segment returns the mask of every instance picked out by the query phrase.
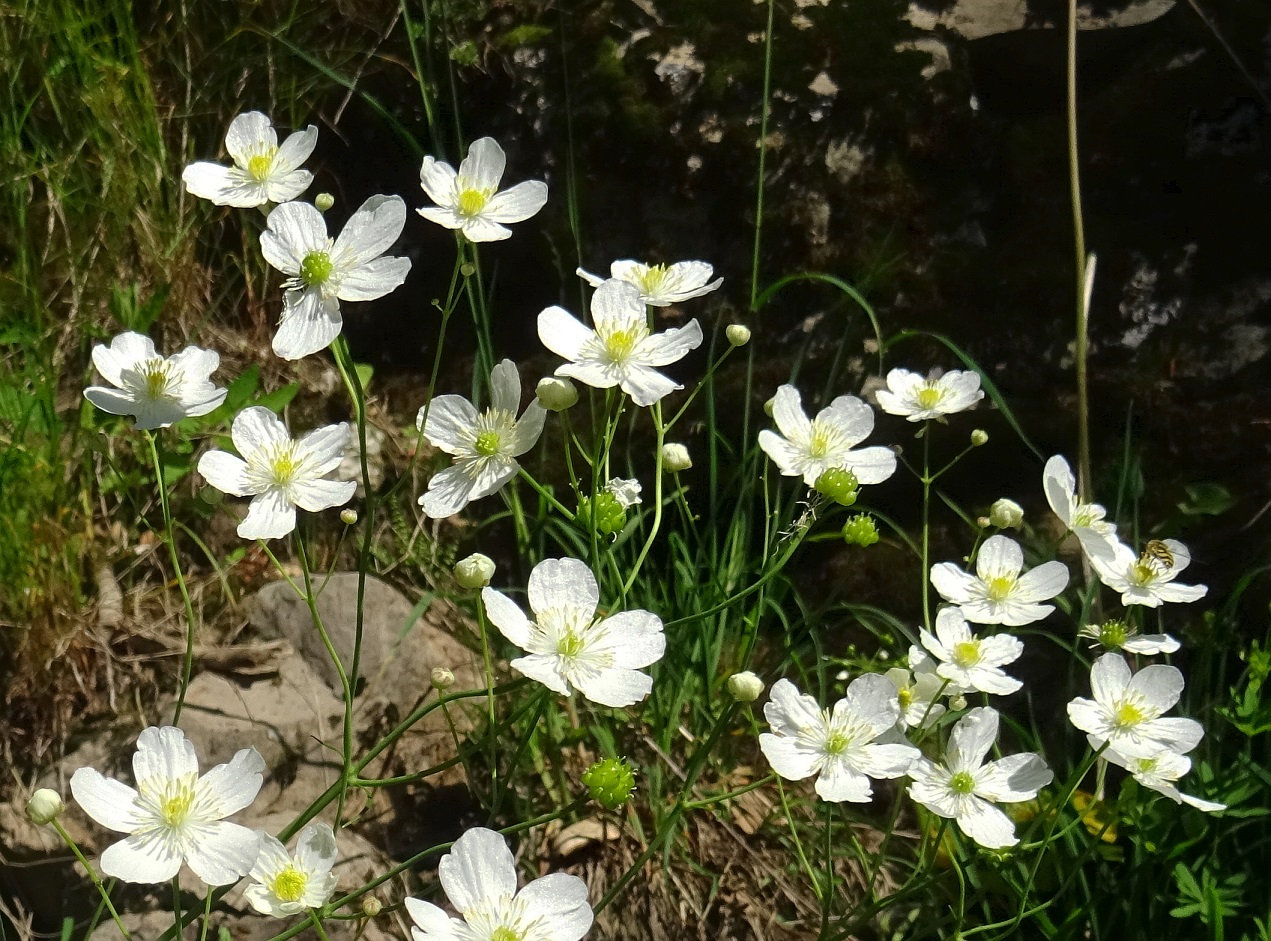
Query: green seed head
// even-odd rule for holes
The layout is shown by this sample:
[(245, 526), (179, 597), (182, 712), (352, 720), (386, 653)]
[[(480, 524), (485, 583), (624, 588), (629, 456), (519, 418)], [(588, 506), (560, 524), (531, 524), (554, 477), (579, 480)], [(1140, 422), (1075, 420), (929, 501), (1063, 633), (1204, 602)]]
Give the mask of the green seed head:
[(859, 514), (849, 519), (843, 528), (842, 535), (846, 544), (867, 547), (879, 541), (879, 534), (873, 518), (866, 514)]
[(485, 431), (478, 434), (475, 440), (474, 449), (480, 456), (491, 456), (499, 452), (500, 441), (500, 437), (498, 433), (493, 431)]
[(829, 468), (821, 473), (816, 481), (815, 488), (821, 494), (844, 506), (850, 506), (856, 502), (859, 488), (859, 480), (853, 472), (844, 468)]
[(590, 766), (582, 776), (582, 783), (587, 787), (590, 798), (610, 810), (614, 810), (630, 800), (635, 787), (635, 776), (631, 765), (624, 759), (604, 759)]
[(331, 276), (334, 266), (327, 252), (309, 252), (301, 262), (300, 271), (300, 277), (306, 285), (311, 286), (323, 284)]
[(973, 777), (969, 772), (963, 771), (953, 774), (948, 785), (956, 794), (965, 795), (972, 793), (975, 787), (975, 781)]
[(626, 510), (613, 494), (603, 491), (593, 499), (584, 498), (579, 505), (577, 519), (582, 526), (590, 528), (603, 535), (611, 535), (621, 531), (626, 521)]
[(1130, 635), (1130, 630), (1122, 620), (1112, 619), (1099, 626), (1098, 631), (1098, 641), (1104, 647), (1110, 650), (1118, 650), (1123, 647)]

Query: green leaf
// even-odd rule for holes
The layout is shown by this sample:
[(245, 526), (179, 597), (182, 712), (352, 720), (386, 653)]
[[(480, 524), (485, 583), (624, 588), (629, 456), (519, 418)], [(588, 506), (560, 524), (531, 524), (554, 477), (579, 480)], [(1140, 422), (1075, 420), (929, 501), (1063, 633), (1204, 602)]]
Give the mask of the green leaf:
[(1226, 487), (1216, 482), (1198, 482), (1185, 486), (1186, 499), (1177, 505), (1179, 510), (1186, 515), (1193, 516), (1207, 515), (1216, 516), (1226, 512), (1234, 506), (1236, 500)]
[(254, 404), (270, 409), (276, 413), (281, 411), (286, 405), (290, 403), (300, 389), (300, 383), (292, 383), (273, 392), (259, 397)]
[(364, 392), (368, 389), (375, 369), (370, 364), (356, 363), (354, 367), (358, 382)]

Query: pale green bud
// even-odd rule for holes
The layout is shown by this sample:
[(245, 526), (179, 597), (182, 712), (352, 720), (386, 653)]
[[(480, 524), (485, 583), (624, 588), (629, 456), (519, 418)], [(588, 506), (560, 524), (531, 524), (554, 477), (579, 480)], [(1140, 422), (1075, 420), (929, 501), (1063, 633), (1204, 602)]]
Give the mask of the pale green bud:
[(846, 544), (867, 547), (879, 541), (879, 536), (875, 522), (871, 516), (864, 514), (858, 514), (847, 521), (844, 526), (842, 534)]
[(582, 775), (582, 783), (587, 787), (590, 798), (610, 810), (615, 810), (629, 800), (635, 788), (634, 770), (625, 759), (604, 759), (590, 766)]
[(662, 448), (662, 460), (664, 469), (671, 473), (678, 473), (689, 470), (693, 465), (690, 453), (684, 444), (677, 443), (665, 443)]
[(856, 502), (859, 488), (859, 480), (853, 472), (844, 468), (829, 468), (821, 473), (816, 480), (815, 489), (823, 495), (844, 506), (850, 506)]
[(340, 516), (341, 521), (346, 525), (351, 526), (357, 523), (359, 517), (357, 511), (351, 508), (346, 508), (341, 511)]
[(452, 671), (444, 667), (434, 667), (430, 673), (430, 678), (431, 684), (435, 689), (443, 691), (453, 686), (455, 681), (454, 675)]
[(38, 826), (44, 826), (50, 824), (60, 816), (65, 806), (60, 794), (52, 789), (40, 788), (35, 791), (28, 800), (26, 806), (26, 815), (30, 822)]
[(545, 377), (538, 382), (536, 389), (536, 396), (541, 406), (549, 411), (558, 412), (565, 410), (573, 406), (578, 400), (579, 396), (576, 386), (568, 378), (554, 377)]
[(746, 703), (753, 702), (761, 696), (765, 688), (762, 680), (751, 671), (745, 671), (731, 675), (727, 681), (728, 690), (736, 701)]
[(764, 412), (768, 417), (772, 417), (774, 413), (775, 403), (775, 397), (766, 400), (763, 407)]
[(325, 212), (332, 208), (335, 202), (334, 195), (324, 192), (317, 195), (314, 202), (315, 207), (321, 212)]
[(984, 445), (989, 439), (987, 432), (982, 429), (976, 429), (971, 432), (970, 441), (973, 447), (978, 447)]
[(957, 694), (949, 698), (949, 708), (954, 712), (965, 710), (968, 706), (968, 702), (965, 695)]
[(375, 918), (381, 913), (383, 906), (381, 901), (373, 895), (368, 895), (363, 898), (361, 905), (363, 915), (367, 918)]
[(488, 586), (496, 570), (493, 560), (481, 553), (475, 553), (458, 562), (454, 567), (453, 574), (460, 587), (472, 590)]
[(1001, 498), (994, 502), (990, 509), (989, 518), (991, 524), (1001, 529), (1016, 528), (1022, 524), (1024, 516), (1023, 508), (1017, 503), (1007, 498)]
[(740, 347), (745, 345), (750, 341), (752, 334), (749, 328), (740, 324), (732, 324), (727, 327), (725, 332), (728, 342), (734, 347)]

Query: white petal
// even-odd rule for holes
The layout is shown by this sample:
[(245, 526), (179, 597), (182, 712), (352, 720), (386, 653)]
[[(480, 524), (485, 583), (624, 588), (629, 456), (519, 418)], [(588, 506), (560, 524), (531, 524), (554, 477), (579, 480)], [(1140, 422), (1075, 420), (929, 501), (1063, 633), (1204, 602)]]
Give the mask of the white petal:
[(1227, 809), (1227, 805), (1220, 803), (1206, 800), (1183, 793), (1179, 793), (1179, 798), (1181, 802), (1201, 811), (1206, 812), (1218, 812)]
[(815, 785), (816, 793), (825, 801), (863, 803), (872, 800), (872, 786), (869, 778), (852, 770), (845, 761), (831, 759), (825, 763)]
[(781, 385), (773, 397), (773, 418), (783, 436), (794, 444), (799, 445), (806, 443), (811, 433), (811, 422), (802, 408), (800, 393), (793, 385)]
[(499, 186), (506, 164), (506, 157), (502, 148), (493, 138), (483, 137), (471, 143), (467, 155), (461, 163), (458, 173), (460, 186), (494, 190)]
[(75, 771), (70, 780), (72, 796), (89, 817), (108, 829), (129, 834), (141, 824), (135, 813), (135, 802), (138, 797), (138, 792), (119, 781), (105, 777), (91, 767), (81, 767)]
[(570, 689), (561, 669), (560, 657), (537, 654), (532, 654), (528, 656), (512, 660), (509, 666), (530, 678), (542, 684), (553, 691), (568, 696)]
[(759, 432), (758, 441), (761, 448), (778, 467), (785, 476), (802, 476), (802, 452), (784, 438), (772, 431), (766, 429)]
[(435, 397), (429, 406), (419, 409), (416, 425), (418, 429), (427, 411), (427, 421), (423, 428), (424, 437), (433, 445), (450, 454), (457, 454), (460, 448), (470, 446), (479, 417), (477, 410), (471, 402), (459, 395), (449, 394)]
[(261, 882), (265, 882), (290, 865), (292, 861), (289, 853), (279, 840), (265, 831), (259, 829), (255, 831), (258, 839), (258, 850), (256, 859), (249, 874), (254, 879)]
[(1101, 737), (1109, 733), (1103, 708), (1094, 701), (1083, 697), (1078, 697), (1068, 703), (1067, 712), (1070, 721), (1075, 728)]
[(249, 506), (248, 514), (236, 529), (237, 533), (241, 538), (256, 540), (279, 538), (287, 535), (295, 529), (296, 519), (295, 506), (289, 502), (281, 491), (274, 489), (255, 496)]
[(521, 386), (518, 370), (514, 362), (509, 359), (504, 359), (491, 370), (491, 407), (497, 410), (502, 410), (514, 415), (520, 410)]
[(997, 577), (1016, 577), (1023, 566), (1023, 554), (1020, 545), (1009, 537), (999, 534), (990, 537), (982, 546), (976, 560), (976, 569), (980, 579), (987, 580)]
[[(937, 614), (936, 623), (936, 634), (941, 645), (950, 653), (957, 644), (971, 640), (974, 636), (967, 622), (959, 608), (942, 608)], [(939, 655), (935, 649), (924, 642), (924, 646), (934, 654)], [(947, 655), (940, 659), (950, 659)]]
[(311, 875), (326, 873), (330, 871), (338, 855), (338, 849), (334, 833), (329, 825), (319, 822), (307, 825), (299, 834), (295, 857), (297, 864)]
[(390, 293), (403, 283), (409, 272), (412, 264), (409, 258), (394, 256), (383, 256), (366, 261), (343, 275), (339, 282), (338, 297), (348, 301), (363, 301), (376, 299)]
[(460, 228), (465, 238), (474, 243), (480, 243), (505, 240), (511, 236), (511, 230), (483, 216), (461, 216), (462, 222)]
[(599, 602), (599, 594), (596, 578), (586, 563), (574, 558), (545, 559), (533, 568), (528, 581), (528, 598), (531, 609), (536, 613), (565, 606), (578, 607), (587, 616), (594, 612)]
[(426, 516), (435, 519), (447, 518), (460, 512), (470, 501), (476, 480), (459, 465), (452, 465), (436, 474), (430, 479), (427, 492), (418, 499)]
[(92, 352), (92, 357), (95, 367), (105, 380), (115, 386), (122, 386), (122, 372), (127, 369), (134, 369), (144, 361), (157, 357), (157, 352), (152, 340), (144, 335), (133, 332), (126, 332), (114, 337), (109, 347), (102, 345), (95, 346)]
[(515, 602), (497, 590), (487, 587), (482, 590), (481, 598), (486, 610), (487, 617), (494, 624), (507, 640), (523, 650), (528, 648), (532, 634), (529, 620)]
[(276, 206), (267, 217), (267, 230), (260, 235), (262, 253), (269, 264), (286, 274), (296, 276), (305, 257), (312, 252), (325, 252), (327, 248), (327, 229), (322, 215), (312, 204), (293, 201)]
[(197, 471), (212, 486), (224, 493), (236, 496), (245, 496), (251, 493), (250, 484), (247, 477), (247, 464), (239, 458), (226, 452), (213, 450), (205, 453), (201, 456), (197, 465)]
[(448, 164), (437, 160), (430, 156), (424, 156), (420, 174), (421, 186), (427, 196), (440, 207), (453, 207), (456, 194), (455, 192), (456, 176), (455, 170)]
[(975, 667), (967, 671), (969, 683), (975, 689), (995, 695), (1010, 695), (1022, 688), (1022, 683), (999, 670), (980, 667)]
[(801, 693), (790, 680), (783, 678), (774, 684), (770, 692), (770, 699), (764, 709), (765, 719), (774, 730), (789, 736), (796, 736), (804, 730), (823, 728), (824, 722), (818, 703), (812, 696)]
[(1129, 684), (1131, 677), (1130, 668), (1122, 656), (1116, 653), (1106, 653), (1098, 658), (1092, 666), (1090, 679), (1093, 697), (1100, 703), (1106, 704), (1112, 702)]
[(419, 215), (437, 224), (449, 229), (462, 229), (467, 217), (461, 215), (449, 208), (433, 207), (423, 207), (416, 210)]
[(259, 839), (256, 832), (240, 825), (221, 821), (202, 825), (197, 839), (187, 853), (186, 862), (194, 873), (210, 886), (229, 885), (236, 882), (250, 871), (256, 860), (259, 846)]
[(846, 395), (835, 398), (816, 418), (823, 424), (831, 424), (846, 438), (850, 445), (854, 445), (864, 439), (872, 432), (874, 425), (874, 414), (869, 405), (855, 396)]
[(967, 604), (974, 599), (973, 589), (979, 584), (979, 580), (960, 569), (954, 563), (942, 562), (932, 566), (930, 574), (931, 583), (943, 599), (955, 605)]
[(275, 160), (275, 166), (269, 177), (261, 184), (267, 201), (278, 204), (295, 200), (303, 194), (312, 183), (313, 175), (306, 169), (283, 171)]
[(659, 661), (665, 653), (666, 642), (661, 619), (650, 612), (643, 610), (633, 610), (618, 613), (604, 620), (603, 627), (609, 642), (606, 646), (614, 652), (613, 666), (620, 668), (633, 669), (646, 667)]
[(302, 131), (296, 131), (289, 135), (279, 147), (274, 160), (274, 167), (287, 171), (299, 169), (312, 153), (316, 145), (318, 131), (315, 126), (309, 125)]
[(306, 481), (298, 481), (292, 484), (290, 496), (296, 506), (311, 513), (346, 504), (354, 495), (357, 485), (356, 481), (345, 481), (319, 479)]
[(277, 136), (268, 117), (261, 112), (251, 111), (236, 116), (230, 124), (225, 141), (227, 151), (237, 164), (244, 165), (254, 154), (277, 146)]
[(593, 321), (598, 331), (606, 336), (610, 330), (628, 329), (645, 323), (645, 307), (639, 290), (633, 285), (625, 281), (610, 279), (601, 284), (593, 294), (590, 306)]
[(1047, 600), (1055, 597), (1065, 589), (1069, 580), (1069, 569), (1060, 561), (1049, 561), (1030, 570), (1019, 578), (1012, 600), (1029, 603)]
[(1008, 756), (988, 764), (976, 778), (976, 794), (990, 800), (1005, 803), (1015, 803), (1034, 799), (1041, 788), (1052, 782), (1054, 775), (1039, 755), (1029, 753)]
[(918, 749), (908, 744), (893, 743), (867, 745), (861, 748), (854, 762), (860, 771), (875, 779), (893, 779), (907, 774), (914, 761), (922, 755)]
[(620, 708), (634, 704), (646, 698), (651, 691), (652, 679), (647, 674), (631, 669), (610, 668), (591, 672), (581, 673), (575, 677), (575, 685), (583, 696), (592, 702), (613, 708)]
[(267, 454), (279, 446), (289, 444), (292, 439), (283, 421), (269, 409), (262, 406), (251, 406), (241, 410), (235, 418), (231, 428), (231, 437), (235, 446), (244, 459), (250, 461), (262, 452)]
[(1127, 688), (1140, 691), (1150, 703), (1162, 712), (1169, 710), (1178, 702), (1184, 687), (1184, 681), (1181, 671), (1171, 665), (1155, 664), (1143, 668), (1130, 679)]
[(1154, 634), (1152, 635), (1139, 635), (1128, 639), (1122, 646), (1122, 650), (1141, 655), (1152, 655), (1177, 652), (1181, 646), (1177, 640), (1168, 634)]
[(643, 365), (656, 367), (668, 365), (677, 362), (694, 349), (701, 345), (703, 337), (699, 323), (694, 319), (682, 327), (669, 329), (661, 333), (651, 335), (640, 344), (635, 354)]
[(1018, 843), (1014, 830), (1014, 824), (1001, 810), (978, 798), (972, 797), (965, 801), (957, 818), (959, 828), (981, 846), (992, 849), (1013, 846)]
[(167, 882), (175, 876), (181, 867), (183, 858), (158, 831), (150, 830), (129, 837), (110, 846), (102, 854), (99, 864), (101, 870), (105, 875), (131, 883), (154, 884)]
[(1146, 730), (1152, 738), (1174, 751), (1184, 753), (1191, 751), (1200, 743), (1204, 734), (1204, 728), (1198, 721), (1181, 717), (1165, 717), (1148, 722)]
[(1061, 456), (1057, 455), (1048, 459), (1043, 472), (1043, 486), (1048, 503), (1057, 517), (1068, 527), (1071, 522), (1071, 510), (1076, 491), (1076, 483), (1067, 461)]
[(297, 360), (327, 348), (339, 335), (342, 329), (342, 318), (338, 300), (333, 297), (325, 298), (315, 289), (289, 290), (285, 296), (282, 317), (272, 342), (273, 351), (281, 358), (291, 361)]
[(578, 359), (584, 346), (595, 337), (595, 333), (571, 314), (559, 306), (554, 306), (543, 310), (538, 317), (538, 333), (540, 340), (547, 349), (570, 361)]
[(568, 363), (557, 368), (554, 375), (576, 379), (585, 384), (594, 388), (603, 389), (611, 388), (619, 384), (623, 377), (620, 372), (607, 366), (592, 362), (582, 362), (578, 363)]
[(983, 763), (986, 755), (997, 739), (999, 727), (999, 716), (996, 710), (988, 707), (978, 707), (968, 711), (956, 724), (951, 735), (947, 752), (949, 768), (955, 772), (964, 771), (975, 772)]
[(347, 422), (340, 423), (316, 428), (305, 434), (297, 441), (292, 458), (298, 462), (304, 462), (306, 471), (312, 476), (322, 476), (336, 469), (342, 461), (346, 450), (352, 441), (352, 430)]
[(217, 817), (226, 817), (249, 806), (256, 797), (262, 785), (265, 763), (261, 755), (252, 747), (238, 750), (230, 762), (213, 767), (198, 782), (196, 790), (199, 797)]
[(268, 201), (267, 194), (259, 183), (246, 179), (241, 171), (210, 162), (196, 162), (185, 167), (182, 174), (182, 181), (187, 191), (194, 196), (209, 200), (215, 205), (239, 208), (252, 208), (263, 205)]
[(551, 941), (577, 941), (585, 935), (595, 919), (588, 898), (587, 884), (579, 877), (564, 873), (552, 873), (531, 882), (516, 895), (516, 902), (526, 905), (526, 915), (528, 920), (538, 920), (546, 927), (550, 926)]
[(980, 642), (980, 650), (982, 661), (985, 665), (1002, 666), (1015, 662), (1022, 654), (1024, 645), (1019, 639), (1009, 634), (997, 634), (983, 638)]
[(535, 399), (529, 404), (519, 420), (515, 424), (508, 440), (509, 452), (514, 456), (519, 456), (530, 450), (537, 442), (542, 433), (547, 414), (546, 409)]
[(635, 404), (642, 407), (651, 406), (672, 392), (684, 388), (680, 385), (652, 369), (635, 364), (628, 364), (619, 382), (622, 390), (630, 396)]
[(188, 775), (198, 775), (197, 755), (193, 743), (187, 740), (180, 729), (172, 726), (146, 728), (140, 733), (132, 763), (135, 781), (139, 787), (152, 778), (162, 781), (172, 781)]
[(527, 220), (539, 212), (546, 203), (548, 196), (548, 187), (544, 182), (530, 181), (521, 183), (493, 196), (483, 210), (483, 214), (493, 222), (504, 224), (518, 223)]
[(1156, 586), (1155, 591), (1158, 598), (1162, 601), (1168, 603), (1188, 603), (1198, 600), (1206, 595), (1207, 587), (1203, 585), (1192, 586), (1170, 582)]
[(575, 273), (592, 287), (598, 287), (607, 279), (586, 271), (582, 267), (577, 267)]
[(331, 261), (340, 270), (349, 271), (364, 265), (381, 255), (398, 239), (404, 227), (406, 216), (406, 204), (400, 196), (375, 195), (367, 199), (353, 214), (335, 241), (331, 253)]
[(492, 902), (501, 896), (512, 897), (516, 891), (516, 871), (513, 857), (502, 835), (485, 828), (474, 828), (465, 832), (455, 843), (450, 852), (442, 857), (439, 867), (439, 877), (445, 892), (453, 906), (463, 914), (484, 902)]
[(775, 772), (782, 778), (795, 781), (807, 778), (818, 770), (822, 756), (815, 750), (802, 744), (793, 737), (764, 733), (759, 734), (760, 748)]
[(835, 704), (833, 718), (836, 724), (844, 713), (850, 713), (854, 720), (853, 725), (860, 725), (869, 730), (871, 739), (894, 726), (900, 717), (899, 705), (894, 686), (881, 674), (866, 674), (853, 680), (846, 689), (844, 698)]
[(853, 472), (861, 484), (871, 485), (881, 483), (891, 477), (896, 472), (897, 460), (894, 450), (880, 445), (866, 448), (847, 452), (842, 459), (842, 465)]
[(460, 922), (451, 918), (438, 906), (408, 896), (404, 901), (408, 913), (416, 928), (412, 929), (412, 935), (415, 941), (456, 941), (467, 934), (466, 927)]

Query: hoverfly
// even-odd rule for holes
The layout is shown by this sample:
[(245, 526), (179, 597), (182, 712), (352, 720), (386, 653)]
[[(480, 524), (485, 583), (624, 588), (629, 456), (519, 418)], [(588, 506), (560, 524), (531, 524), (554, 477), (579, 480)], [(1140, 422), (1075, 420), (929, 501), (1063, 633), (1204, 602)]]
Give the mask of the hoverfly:
[(1156, 560), (1169, 569), (1175, 568), (1175, 556), (1167, 544), (1163, 540), (1152, 539), (1145, 544), (1142, 555), (1143, 561)]

